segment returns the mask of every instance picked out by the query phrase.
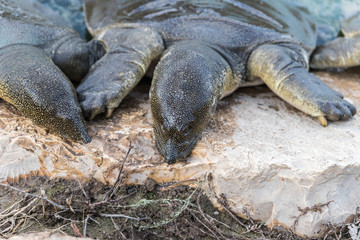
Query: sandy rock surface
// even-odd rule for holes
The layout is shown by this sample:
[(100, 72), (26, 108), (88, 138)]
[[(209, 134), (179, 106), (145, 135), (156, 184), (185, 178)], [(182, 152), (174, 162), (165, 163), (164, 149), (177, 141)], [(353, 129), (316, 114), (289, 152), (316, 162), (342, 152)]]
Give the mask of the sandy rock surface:
[[(43, 232), (42, 233), (38, 233), (22, 234), (18, 236), (14, 236), (8, 239), (11, 240), (76, 240), (80, 239), (85, 240), (93, 240), (90, 238), (81, 238), (73, 237), (57, 233)], [(2, 240), (2, 238), (0, 238), (0, 240)]]
[[(241, 89), (221, 101), (216, 113), (192, 154), (186, 161), (171, 165), (165, 164), (156, 150), (148, 99), (149, 82), (144, 82), (129, 95), (109, 120), (101, 116), (88, 123), (89, 133), (93, 140), (86, 145), (64, 140), (48, 131), (32, 124), (31, 120), (22, 117), (13, 106), (0, 101), (0, 177), (3, 181), (14, 182), (17, 178), (32, 175), (44, 175), (54, 178), (76, 178), (84, 181), (94, 178), (111, 185), (116, 179), (120, 165), (131, 143), (133, 148), (125, 164), (127, 183), (143, 184), (148, 177), (159, 183), (172, 182), (196, 185), (194, 181), (204, 180), (201, 186), (216, 206), (219, 199), (226, 199), (231, 209), (241, 216), (263, 221), (270, 227), (280, 225), (293, 230), (299, 235), (316, 236), (321, 234), (326, 223), (338, 224), (350, 220), (360, 203), (360, 114), (348, 121), (331, 123), (324, 129), (317, 120), (302, 113), (281, 100), (265, 87), (247, 88)], [(334, 88), (340, 91), (360, 110), (360, 69), (352, 69), (339, 73), (319, 72), (315, 74)]]

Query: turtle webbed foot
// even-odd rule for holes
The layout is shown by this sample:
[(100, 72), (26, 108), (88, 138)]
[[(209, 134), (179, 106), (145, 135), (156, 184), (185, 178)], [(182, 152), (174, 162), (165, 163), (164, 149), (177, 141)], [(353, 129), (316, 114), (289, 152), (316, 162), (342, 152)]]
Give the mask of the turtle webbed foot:
[(316, 69), (335, 68), (340, 68), (356, 66), (360, 66), (360, 34), (359, 30), (360, 24), (359, 25), (360, 17), (360, 12), (358, 11), (349, 18), (345, 19), (342, 23), (342, 32), (345, 37), (340, 37), (334, 40), (327, 42), (323, 45), (315, 49), (312, 55), (310, 63), (311, 67)]
[[(164, 48), (162, 40), (159, 34), (149, 29), (125, 28), (115, 27), (106, 29), (100, 34), (101, 38), (93, 41), (99, 41), (95, 45), (103, 42), (107, 49), (107, 53), (91, 67), (89, 72), (85, 77), (76, 90), (78, 94), (81, 107), (85, 117), (92, 119), (97, 115), (106, 111), (106, 117), (110, 117), (114, 109), (120, 104), (123, 99), (141, 79), (144, 75), (151, 62), (161, 54)], [(93, 54), (97, 56), (100, 54)]]
[(326, 118), (333, 121), (344, 120), (351, 118), (356, 112), (355, 107), (344, 99), (342, 94), (332, 89), (315, 76), (307, 71), (307, 66), (305, 58), (306, 54), (302, 52), (303, 50), (295, 45), (288, 46), (263, 45), (257, 49), (252, 53), (248, 63), (248, 67), (251, 78), (258, 77), (262, 78), (272, 91), (284, 100), (298, 109), (310, 115), (318, 118), (323, 126), (327, 125)]
[(355, 107), (350, 103), (344, 99), (342, 94), (329, 87), (314, 75), (306, 71), (306, 69), (293, 69), (293, 75), (289, 76), (287, 80), (284, 81), (281, 87), (282, 89), (281, 94), (283, 94), (290, 98), (287, 101), (294, 106), (306, 113), (310, 115), (318, 118), (322, 126), (327, 126), (327, 122), (326, 119), (333, 121), (346, 120), (351, 118), (356, 112)]
[[(321, 122), (321, 117), (325, 117), (327, 119), (332, 121), (345, 120), (350, 119), (356, 112), (355, 107), (350, 103), (344, 99), (343, 94), (333, 89), (328, 86), (313, 74), (307, 73), (305, 69), (294, 69), (294, 75), (289, 77), (289, 82), (293, 82), (287, 87), (295, 88), (295, 84), (297, 87), (301, 87), (302, 91), (296, 93), (298, 98), (302, 100), (302, 105), (303, 110), (313, 116), (318, 117), (323, 126), (326, 126), (322, 120)], [(297, 82), (298, 77), (300, 79), (306, 79), (306, 81), (301, 81)]]
[[(116, 108), (131, 89), (127, 89), (124, 85), (127, 81), (131, 81), (132, 79), (114, 75), (115, 68), (113, 67), (118, 60), (111, 55), (106, 55), (98, 62), (94, 66), (81, 84), (76, 89), (84, 117), (92, 120), (97, 115), (106, 111), (106, 117), (110, 117), (114, 108)], [(106, 63), (115, 63), (111, 65)]]
[(342, 94), (334, 90), (329, 87), (314, 75), (309, 73), (304, 69), (293, 69), (293, 75), (289, 76), (288, 80), (283, 82), (282, 89), (282, 93), (290, 97), (288, 101), (289, 103), (306, 113), (310, 115), (318, 118), (322, 126), (327, 126), (327, 122), (326, 119), (333, 121), (346, 120), (351, 118), (356, 112), (355, 107), (350, 103), (344, 99)]
[(327, 100), (327, 98), (323, 99), (318, 99), (317, 104), (318, 110), (324, 114), (320, 116), (318, 116), (318, 118), (320, 122), (323, 126), (327, 126), (327, 122), (323, 118), (333, 121), (344, 120), (350, 119), (356, 112), (356, 108), (351, 104), (342, 98), (338, 99), (337, 100), (336, 97), (332, 100)]

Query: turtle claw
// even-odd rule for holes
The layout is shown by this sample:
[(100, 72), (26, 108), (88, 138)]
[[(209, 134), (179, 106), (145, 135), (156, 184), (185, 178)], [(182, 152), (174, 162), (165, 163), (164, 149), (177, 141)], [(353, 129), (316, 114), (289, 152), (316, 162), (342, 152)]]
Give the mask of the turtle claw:
[(107, 108), (106, 114), (106, 118), (110, 118), (115, 108)]
[[(87, 95), (85, 98), (84, 95), (80, 95), (79, 99), (81, 108), (83, 112), (84, 117), (90, 120), (92, 120), (98, 115), (105, 112), (105, 116), (106, 118), (110, 118), (115, 108), (116, 107), (110, 107), (109, 101), (111, 104), (112, 100), (113, 99), (108, 99), (106, 94), (97, 95), (93, 94), (95, 95)], [(115, 104), (118, 105), (120, 104)]]
[(94, 112), (91, 112), (91, 114), (89, 118), (89, 120), (93, 120), (98, 114), (96, 111), (92, 111)]
[(324, 101), (319, 104), (318, 108), (321, 113), (325, 115), (322, 115), (317, 117), (323, 127), (326, 127), (328, 124), (327, 119), (333, 121), (346, 120), (352, 117), (356, 112), (356, 110), (354, 106), (345, 100), (341, 98), (339, 102), (339, 100), (335, 100), (335, 102), (330, 102)]
[(80, 105), (83, 113), (84, 117), (90, 120), (93, 120), (96, 116), (97, 115), (103, 112), (105, 108), (104, 104), (103, 97), (98, 94), (92, 94), (92, 92), (87, 92), (83, 93), (78, 91)]
[(318, 119), (320, 122), (320, 124), (324, 127), (326, 127), (328, 125), (327, 120), (324, 116), (319, 116)]
[(84, 117), (90, 120), (94, 119), (98, 115), (105, 112), (106, 119), (107, 118), (111, 117), (113, 110), (119, 105), (123, 98), (126, 95), (122, 93), (121, 88), (117, 89), (115, 85), (112, 90), (105, 89), (101, 89), (100, 92), (96, 91), (96, 87), (100, 88), (102, 85), (96, 85), (90, 88), (85, 88), (80, 85), (77, 90), (79, 96), (79, 100), (81, 108), (83, 112)]

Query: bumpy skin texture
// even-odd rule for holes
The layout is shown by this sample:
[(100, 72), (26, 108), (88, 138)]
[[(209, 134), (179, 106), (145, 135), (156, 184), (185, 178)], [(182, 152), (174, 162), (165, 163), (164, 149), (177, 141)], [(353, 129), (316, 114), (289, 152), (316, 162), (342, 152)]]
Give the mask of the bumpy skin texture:
[(14, 105), (24, 115), (32, 119), (34, 123), (54, 130), (65, 137), (80, 141), (89, 142), (90, 139), (86, 132), (84, 125), (84, 121), (81, 114), (81, 110), (76, 98), (72, 85), (66, 77), (53, 63), (47, 54), (41, 49), (28, 45), (11, 45), (0, 50), (0, 97)]
[[(77, 33), (70, 29), (55, 25), (50, 21), (28, 12), (5, 1), (0, 1), (0, 97), (16, 106), (18, 110), (38, 124), (51, 129), (64, 137), (87, 143), (91, 140), (86, 131), (85, 124), (74, 88), (68, 78), (79, 81), (87, 72), (91, 64), (99, 58), (95, 54), (101, 54), (102, 46), (99, 42), (85, 43)], [(61, 71), (65, 72), (67, 76)]]
[[(154, 73), (153, 80), (150, 92), (151, 106), (155, 134), (159, 151), (165, 157), (165, 161), (170, 164), (175, 163), (177, 159), (185, 158), (191, 151), (207, 124), (214, 112), (218, 101), (223, 91), (225, 84), (232, 75), (231, 68), (224, 58), (215, 50), (201, 43), (195, 41), (193, 42), (184, 42), (171, 46), (164, 54)], [(178, 64), (171, 64), (176, 61)]]
[[(315, 26), (305, 10), (288, 4), (280, 0), (222, 0), (171, 1), (157, 0), (150, 1), (132, 0), (111, 0), (104, 2), (100, 0), (86, 0), (85, 5), (86, 20), (90, 32), (96, 39), (104, 41), (108, 46), (106, 55), (90, 71), (77, 90), (80, 95), (81, 106), (91, 118), (105, 110), (110, 117), (113, 108), (118, 106), (128, 91), (138, 83), (151, 64), (158, 61), (155, 68), (150, 94), (150, 100), (157, 146), (167, 163), (174, 163), (179, 159), (185, 158), (191, 151), (213, 113), (219, 99), (231, 93), (239, 87), (257, 85), (260, 78), (279, 96), (289, 103), (310, 115), (319, 118), (323, 126), (327, 124), (326, 119), (332, 120), (349, 119), (355, 112), (355, 108), (343, 99), (341, 94), (331, 89), (313, 75), (308, 73), (308, 58), (316, 43)], [(126, 41), (117, 41), (118, 34), (130, 36)], [(159, 60), (162, 49), (166, 49)]]

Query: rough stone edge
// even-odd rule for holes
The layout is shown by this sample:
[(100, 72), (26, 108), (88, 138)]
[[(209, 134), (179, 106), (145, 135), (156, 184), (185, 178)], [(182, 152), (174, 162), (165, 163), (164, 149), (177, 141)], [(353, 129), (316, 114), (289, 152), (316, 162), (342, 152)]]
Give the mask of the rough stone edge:
[[(313, 173), (306, 178), (315, 178), (315, 183), (310, 186), (305, 186), (301, 187), (299, 183), (308, 180), (304, 177), (300, 177), (297, 185), (286, 180), (281, 172), (288, 170), (286, 166), (273, 165), (259, 176), (251, 176), (255, 178), (262, 178), (263, 180), (256, 183), (252, 186), (248, 186), (249, 189), (256, 189), (258, 197), (260, 195), (264, 196), (264, 201), (256, 206), (245, 199), (252, 199), (257, 196), (249, 196), (243, 197), (240, 187), (237, 193), (233, 188), (229, 188), (229, 185), (239, 185), (240, 180), (234, 180), (230, 182), (226, 182), (226, 188), (222, 177), (211, 174), (211, 181), (208, 181), (202, 186), (206, 194), (217, 208), (223, 209), (223, 205), (218, 201), (225, 198), (227, 194), (240, 196), (236, 200), (233, 196), (231, 201), (226, 201), (230, 209), (239, 216), (246, 219), (250, 218), (257, 221), (263, 221), (271, 229), (277, 226), (281, 226), (292, 231), (299, 236), (315, 238), (323, 237), (327, 229), (327, 224), (338, 225), (349, 223), (354, 216), (357, 207), (360, 206), (360, 166), (354, 166), (342, 167), (338, 165), (331, 166), (323, 172), (319, 173)], [(276, 195), (270, 196), (270, 193), (275, 190), (268, 186), (276, 186), (276, 183), (284, 183), (283, 186), (287, 185), (287, 190), (282, 192), (287, 192), (289, 195), (298, 194), (298, 199), (301, 199), (307, 203), (305, 206), (301, 205), (288, 207), (274, 206), (272, 199), (280, 196)], [(335, 190), (345, 185), (348, 186), (353, 186), (352, 195), (347, 195), (346, 202), (344, 205), (343, 193)], [(294, 224), (290, 228), (277, 218), (286, 215), (293, 220)], [(268, 208), (268, 216), (260, 215), (256, 211), (260, 208)], [(331, 186), (333, 195), (329, 194), (330, 191), (326, 192), (322, 191), (324, 185)], [(328, 179), (331, 181), (325, 181), (325, 176), (333, 175), (335, 177)], [(307, 223), (316, 221), (314, 229)], [(353, 206), (353, 209), (344, 209), (343, 206)], [(244, 174), (241, 178), (245, 179), (250, 176)], [(219, 189), (230, 189), (227, 193)], [(287, 205), (286, 199), (284, 199), (283, 205)], [(339, 202), (342, 196), (343, 202)], [(286, 214), (280, 212), (286, 210)], [(215, 189), (213, 185), (219, 186)], [(217, 181), (217, 185), (212, 183)], [(306, 199), (306, 195), (311, 197)], [(260, 219), (266, 219), (265, 221)]]

